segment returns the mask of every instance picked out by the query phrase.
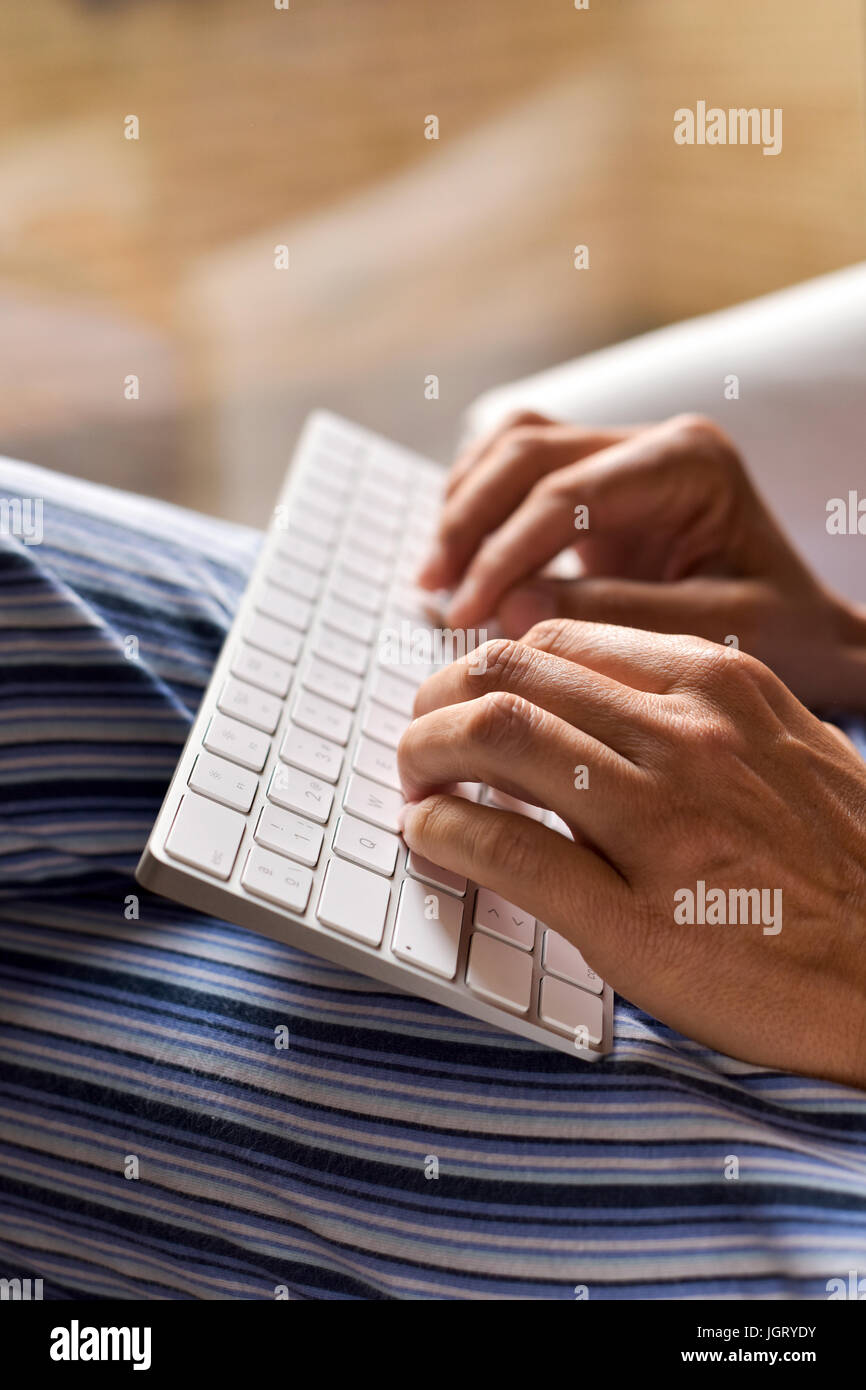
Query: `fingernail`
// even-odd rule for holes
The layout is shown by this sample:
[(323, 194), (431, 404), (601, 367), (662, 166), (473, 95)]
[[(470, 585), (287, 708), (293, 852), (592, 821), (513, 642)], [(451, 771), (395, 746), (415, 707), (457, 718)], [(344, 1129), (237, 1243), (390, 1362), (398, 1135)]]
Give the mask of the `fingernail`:
[(474, 604), (478, 594), (479, 588), (478, 582), (471, 576), (467, 576), (454, 593), (449, 604), (447, 615), (449, 623), (453, 626), (458, 627), (466, 626), (472, 619), (474, 615)]
[(416, 582), (426, 588), (434, 589), (440, 586), (445, 557), (444, 547), (437, 541), (431, 545), (418, 570)]
[(557, 615), (557, 601), (546, 585), (529, 585), (512, 590), (503, 600), (498, 613), (501, 624), (507, 635), (521, 635), (536, 624)]
[(409, 843), (409, 837), (412, 832), (412, 814), (417, 804), (418, 803), (409, 801), (405, 803), (399, 810), (397, 815), (399, 831), (405, 840)]

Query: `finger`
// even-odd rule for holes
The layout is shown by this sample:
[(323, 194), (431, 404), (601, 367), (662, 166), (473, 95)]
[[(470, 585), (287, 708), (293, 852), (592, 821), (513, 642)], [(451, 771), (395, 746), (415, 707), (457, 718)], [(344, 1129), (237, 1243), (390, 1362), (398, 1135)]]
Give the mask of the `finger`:
[(544, 709), (510, 693), (496, 692), (463, 704), (435, 710), (411, 723), (401, 739), (398, 756), (401, 781), (407, 801), (417, 801), (462, 779), (485, 783), (520, 799), (553, 811), (610, 856), (618, 853), (626, 824), (630, 840), (634, 834), (634, 808), (642, 778), (636, 768), (609, 748)]
[(458, 487), (466, 476), (476, 465), (489, 449), (493, 448), (509, 431), (525, 426), (541, 426), (553, 423), (548, 417), (527, 409), (508, 413), (496, 427), (473, 440), (463, 449), (449, 472), (446, 488), (446, 499)]
[(447, 623), (456, 628), (479, 626), (496, 612), (501, 599), (510, 588), (540, 571), (575, 539), (573, 514), (558, 493), (546, 486), (552, 474), (532, 488), (524, 500), (498, 528), (488, 533), (470, 561), (446, 610)]
[(600, 541), (619, 543), (631, 577), (673, 580), (692, 572), (711, 553), (725, 518), (731, 472), (737, 465), (736, 456), (719, 442), (719, 433), (678, 418), (630, 437), (541, 478), (524, 501), (498, 529), (489, 534), (468, 567), (448, 609), (448, 621), (455, 627), (475, 627), (496, 612), (506, 592), (534, 575), (566, 545), (591, 546)]
[[(653, 695), (669, 694), (682, 684), (692, 682), (697, 670), (715, 664), (725, 649), (700, 637), (687, 634), (664, 634), (637, 628), (581, 620), (553, 619), (540, 623), (525, 634), (519, 645), (534, 648), (573, 663), (592, 672), (596, 679), (606, 678), (618, 690), (644, 691)], [(465, 660), (471, 661), (472, 653)]]
[(419, 574), (419, 582), (430, 588), (450, 588), (459, 580), (484, 538), (503, 523), (542, 477), (608, 447), (626, 435), (624, 431), (577, 431), (571, 426), (548, 425), (543, 428), (522, 427), (505, 433), (466, 473), (460, 485), (453, 489), (445, 504), (434, 545)]
[[(567, 722), (626, 758), (640, 760), (640, 753), (658, 720), (643, 688), (636, 688), (544, 647), (545, 635), (541, 628), (538, 642), (526, 643), (497, 639), (431, 675), (417, 690), (414, 709), (416, 718), (437, 708), (455, 706), (493, 692), (504, 691), (523, 698)], [(555, 642), (552, 633), (546, 639)]]
[(592, 849), (569, 841), (566, 837), (524, 816), (474, 804), (455, 796), (435, 795), (405, 808), (403, 834), (411, 851), (493, 890), (564, 935), (592, 958), (593, 939), (619, 939), (631, 920), (629, 889), (624, 879)]
[[(665, 634), (599, 623), (554, 619), (540, 624), (525, 635), (520, 645), (534, 646), (588, 667), (622, 684), (620, 688), (634, 687), (654, 696), (678, 698), (673, 706), (651, 702), (636, 706), (636, 741), (619, 735), (618, 751), (641, 763), (650, 739), (664, 738), (672, 712), (682, 709), (682, 696), (699, 697), (704, 704), (729, 708), (731, 699), (740, 700), (747, 691), (753, 696), (759, 693), (764, 709), (776, 720), (790, 721), (796, 709), (802, 709), (797, 699), (766, 665), (733, 645), (719, 644), (691, 634)], [(759, 706), (750, 700), (750, 719), (756, 719)]]
[(552, 618), (578, 619), (671, 634), (691, 633), (722, 645), (738, 632), (738, 614), (743, 614), (744, 589), (751, 590), (743, 581), (702, 578), (668, 583), (585, 577), (577, 580), (538, 580), (529, 585), (513, 589), (505, 597), (497, 615), (502, 630), (509, 636), (519, 637), (534, 625)]

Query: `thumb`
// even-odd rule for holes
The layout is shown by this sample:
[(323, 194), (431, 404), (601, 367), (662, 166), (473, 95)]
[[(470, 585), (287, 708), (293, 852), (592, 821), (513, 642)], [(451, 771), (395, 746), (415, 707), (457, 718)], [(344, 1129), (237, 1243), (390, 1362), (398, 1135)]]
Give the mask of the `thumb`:
[(505, 634), (511, 637), (521, 636), (537, 623), (552, 618), (572, 618), (671, 634), (692, 634), (722, 644), (731, 636), (737, 636), (736, 614), (740, 606), (742, 584), (731, 581), (708, 578), (697, 578), (669, 583), (635, 582), (626, 580), (593, 577), (573, 580), (541, 580), (511, 590), (502, 601), (497, 616)]

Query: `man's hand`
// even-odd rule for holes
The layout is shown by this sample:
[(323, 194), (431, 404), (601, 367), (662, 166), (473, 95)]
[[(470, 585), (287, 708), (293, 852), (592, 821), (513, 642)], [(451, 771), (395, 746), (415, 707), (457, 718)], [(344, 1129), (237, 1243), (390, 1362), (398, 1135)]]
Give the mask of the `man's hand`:
[[(419, 689), (415, 718), (399, 746), (400, 773), (408, 800), (404, 833), (411, 850), (500, 892), (574, 943), (594, 969), (629, 999), (690, 1036), (747, 1061), (866, 1086), (866, 768), (846, 739), (810, 714), (763, 664), (743, 653), (693, 637), (665, 636), (602, 624), (553, 620), (537, 626), (520, 642), (500, 640), (433, 676)], [(556, 812), (572, 830), (573, 841), (522, 815), (468, 802), (449, 793), (453, 782), (479, 780)]]
[[(517, 635), (548, 615), (644, 627), (654, 632), (692, 632), (716, 642), (737, 645), (769, 664), (804, 702), (866, 709), (866, 614), (825, 589), (797, 556), (751, 484), (735, 448), (719, 428), (699, 416), (680, 416), (659, 425), (631, 430), (587, 430), (556, 424), (534, 414), (513, 418), (461, 458), (452, 471), (437, 542), (418, 579), (429, 588), (456, 588), (447, 619), (453, 627), (476, 627), (496, 615), (508, 635)], [(538, 579), (545, 564), (570, 545), (577, 549), (585, 575), (572, 581)]]

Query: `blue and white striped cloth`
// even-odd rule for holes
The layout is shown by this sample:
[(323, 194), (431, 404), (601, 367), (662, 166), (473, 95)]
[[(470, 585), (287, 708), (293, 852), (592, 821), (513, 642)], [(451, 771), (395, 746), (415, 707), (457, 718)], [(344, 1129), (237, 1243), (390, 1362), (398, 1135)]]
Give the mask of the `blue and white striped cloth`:
[[(512, 1298), (589, 1299), (826, 1297), (826, 1280), (866, 1269), (866, 1095), (845, 1088), (743, 1065), (684, 1039), (620, 1000), (613, 1056), (589, 1066), (142, 892), (131, 876), (258, 546), (256, 533), (7, 462), (0, 466), (0, 497), (44, 498), (44, 541), (0, 540), (0, 1002), (2, 1013), (0, 1111), (0, 1273), (43, 1278), (45, 1297), (272, 1298), (281, 1287), (297, 1298)], [(275, 1048), (275, 1030), (285, 1025), (291, 1046)]]

